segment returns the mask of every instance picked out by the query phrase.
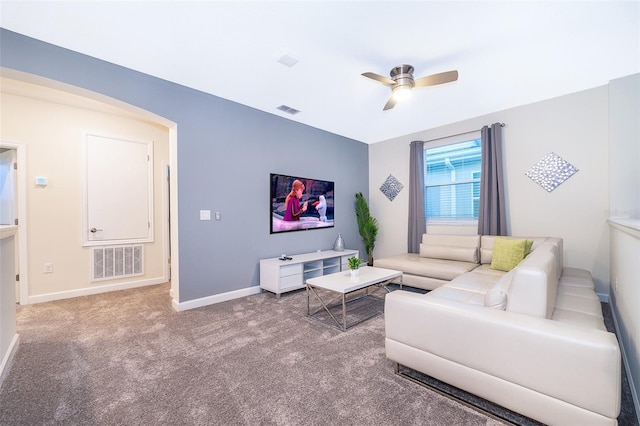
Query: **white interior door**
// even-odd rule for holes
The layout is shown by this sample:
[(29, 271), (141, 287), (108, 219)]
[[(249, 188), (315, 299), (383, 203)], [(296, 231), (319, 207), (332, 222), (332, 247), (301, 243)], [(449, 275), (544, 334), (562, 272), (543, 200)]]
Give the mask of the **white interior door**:
[(140, 141), (121, 139), (88, 134), (86, 138), (86, 208), (84, 234), (84, 244), (89, 245), (130, 242), (153, 242), (153, 198), (152, 141)]
[(14, 225), (17, 216), (16, 207), (16, 184), (14, 164), (16, 163), (16, 149), (6, 149), (0, 153), (0, 225)]
[[(18, 217), (17, 204), (17, 187), (16, 170), (14, 166), (17, 162), (17, 153), (16, 149), (10, 148), (0, 148), (0, 225), (15, 225)], [(14, 245), (15, 261), (14, 269), (18, 276), (20, 269), (18, 236), (16, 236)], [(20, 303), (20, 283), (16, 279), (15, 284), (15, 301)]]

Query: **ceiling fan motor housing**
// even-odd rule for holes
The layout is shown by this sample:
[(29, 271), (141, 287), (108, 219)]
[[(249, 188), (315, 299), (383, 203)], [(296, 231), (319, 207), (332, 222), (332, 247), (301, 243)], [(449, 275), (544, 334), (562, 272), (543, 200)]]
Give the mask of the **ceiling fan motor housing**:
[(404, 64), (394, 67), (390, 72), (390, 78), (371, 72), (366, 72), (361, 75), (379, 82), (391, 88), (392, 92), (392, 96), (385, 105), (383, 109), (385, 111), (393, 108), (398, 101), (406, 100), (410, 95), (414, 87), (420, 87), (433, 86), (458, 80), (458, 71), (449, 71), (418, 78), (417, 83), (413, 76), (414, 67), (410, 65)]
[(401, 87), (408, 86), (412, 88), (415, 84), (413, 74), (414, 68), (413, 66), (404, 64), (405, 65), (400, 65), (393, 68), (390, 73), (391, 78), (395, 81), (396, 85)]

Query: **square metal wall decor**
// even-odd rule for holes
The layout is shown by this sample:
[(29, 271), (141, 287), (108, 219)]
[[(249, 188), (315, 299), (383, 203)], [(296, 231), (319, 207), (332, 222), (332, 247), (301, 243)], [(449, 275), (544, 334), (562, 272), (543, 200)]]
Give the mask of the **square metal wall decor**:
[(403, 188), (403, 184), (397, 180), (394, 176), (390, 174), (388, 178), (385, 181), (380, 188), (381, 192), (391, 201), (398, 195)]
[(552, 152), (544, 157), (530, 168), (526, 175), (532, 180), (543, 188), (548, 192), (552, 191), (578, 171), (578, 169), (574, 166), (556, 154)]

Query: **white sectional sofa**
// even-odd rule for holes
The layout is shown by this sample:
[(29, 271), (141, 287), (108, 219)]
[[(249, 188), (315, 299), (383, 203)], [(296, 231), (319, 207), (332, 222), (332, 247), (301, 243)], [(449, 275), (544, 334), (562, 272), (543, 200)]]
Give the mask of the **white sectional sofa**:
[(548, 425), (616, 425), (620, 409), (621, 389), (621, 360), (619, 347), (615, 335), (606, 331), (601, 306), (589, 271), (562, 267), (562, 238), (522, 238), (533, 242), (530, 253), (511, 270), (498, 270), (498, 257), (503, 258), (505, 245), (520, 247), (521, 239), (486, 236), (449, 236), (424, 234), (420, 255), (405, 255), (376, 260), (374, 265), (403, 271), (403, 285), (412, 285), (433, 290), (425, 294), (399, 290), (388, 294), (385, 301), (386, 353), (388, 359), (452, 385)]

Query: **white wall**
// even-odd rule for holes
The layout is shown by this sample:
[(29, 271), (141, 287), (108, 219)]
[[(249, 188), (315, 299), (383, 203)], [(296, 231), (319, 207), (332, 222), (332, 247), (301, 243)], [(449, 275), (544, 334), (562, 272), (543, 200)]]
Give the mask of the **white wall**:
[(610, 127), (609, 134), (610, 144), (609, 173), (610, 183), (610, 217), (640, 220), (640, 157), (640, 74), (635, 74), (624, 78), (613, 80), (610, 84)]
[[(380, 221), (380, 231), (374, 257), (381, 257), (407, 252), (407, 231), (409, 143), (414, 140), (430, 140), (476, 130), (496, 122), (503, 122), (505, 176), (508, 229), (511, 235), (526, 236), (551, 236), (564, 238), (564, 265), (590, 270), (594, 276), (599, 294), (606, 299), (608, 294), (609, 272), (609, 251), (607, 217), (609, 208), (608, 167), (608, 86), (588, 90), (467, 120), (457, 123), (370, 145), (370, 195), (371, 213)], [(554, 152), (578, 168), (578, 172), (549, 194), (525, 175), (528, 169), (550, 152)], [(406, 186), (392, 203), (378, 189), (390, 173)], [(476, 229), (468, 228), (448, 228), (445, 232), (474, 233)], [(431, 227), (428, 232), (443, 232)]]
[[(168, 237), (165, 232), (163, 209), (163, 165), (169, 162), (168, 128), (136, 118), (131, 114), (76, 96), (22, 82), (4, 79), (2, 83), (0, 139), (5, 142), (20, 143), (26, 146), (26, 164), (18, 166), (27, 168), (27, 203), (29, 302), (42, 301), (91, 293), (112, 287), (118, 288), (166, 281), (165, 270), (165, 248)], [(154, 201), (155, 243), (145, 244), (145, 275), (136, 277), (90, 283), (91, 271), (90, 247), (82, 247), (82, 155), (83, 131), (91, 131), (109, 136), (121, 136), (154, 141)], [(47, 187), (35, 187), (35, 176), (48, 177)], [(43, 263), (53, 263), (53, 273), (43, 273)]]
[(634, 398), (637, 416), (640, 422), (640, 255), (640, 73), (610, 82), (610, 138), (609, 142), (610, 158), (610, 207), (612, 219), (610, 244), (611, 250), (611, 304), (620, 343), (625, 353), (625, 364)]

